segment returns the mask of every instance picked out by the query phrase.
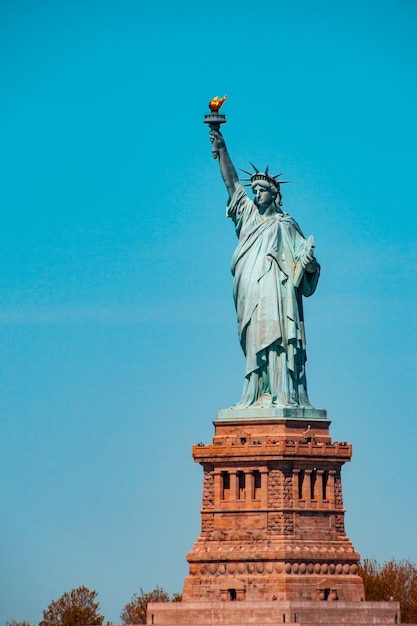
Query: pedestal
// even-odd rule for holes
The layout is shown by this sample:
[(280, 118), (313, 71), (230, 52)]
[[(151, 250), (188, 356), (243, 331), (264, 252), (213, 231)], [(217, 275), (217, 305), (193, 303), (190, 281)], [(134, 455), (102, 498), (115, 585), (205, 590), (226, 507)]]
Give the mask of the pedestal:
[(178, 602), (148, 603), (147, 624), (163, 626), (276, 626), (281, 624), (311, 626), (378, 626), (390, 624), (394, 625), (400, 622), (399, 602), (337, 602), (323, 603), (315, 601), (309, 601), (300, 602), (292, 601), (227, 602), (216, 601), (212, 602)]
[(204, 469), (201, 533), (187, 557), (189, 573), (184, 582), (182, 603), (151, 605), (148, 609), (148, 623), (168, 625), (193, 624), (264, 624), (292, 622), (363, 624), (376, 622), (368, 617), (373, 604), (379, 605), (377, 623), (393, 623), (400, 618), (398, 603), (365, 603), (363, 582), (358, 573), (359, 556), (345, 532), (341, 474), (342, 465), (351, 459), (352, 447), (346, 442), (332, 442), (326, 411), (309, 408), (290, 409), (230, 409), (219, 411), (212, 443), (193, 445), (193, 457)]

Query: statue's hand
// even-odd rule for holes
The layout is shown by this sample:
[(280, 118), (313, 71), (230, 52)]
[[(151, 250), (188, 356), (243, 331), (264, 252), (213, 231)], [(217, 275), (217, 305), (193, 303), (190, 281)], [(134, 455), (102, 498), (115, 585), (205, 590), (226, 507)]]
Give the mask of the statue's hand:
[(214, 153), (219, 151), (220, 149), (225, 147), (225, 142), (223, 137), (221, 133), (215, 130), (211, 130), (209, 136), (210, 140), (212, 144), (212, 152)]
[(310, 273), (314, 273), (317, 268), (317, 262), (314, 255), (314, 240), (311, 235), (307, 240), (307, 244), (302, 257), (301, 260), (302, 265), (306, 272)]
[(312, 274), (316, 272), (317, 268), (317, 263), (313, 256), (313, 259), (310, 261), (306, 261), (306, 263), (303, 259), (303, 266), (306, 272)]

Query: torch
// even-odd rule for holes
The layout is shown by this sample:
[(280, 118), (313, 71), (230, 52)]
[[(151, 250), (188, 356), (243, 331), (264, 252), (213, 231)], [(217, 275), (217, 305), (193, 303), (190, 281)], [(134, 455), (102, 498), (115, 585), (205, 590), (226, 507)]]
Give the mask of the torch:
[[(224, 114), (220, 114), (219, 111), (222, 105), (226, 101), (227, 96), (226, 95), (219, 99), (218, 96), (214, 97), (208, 104), (211, 113), (204, 116), (204, 123), (209, 125), (210, 129), (214, 131), (220, 132), (220, 125), (226, 123), (226, 117)], [(213, 158), (216, 159), (218, 158), (218, 151), (214, 147), (212, 150)]]

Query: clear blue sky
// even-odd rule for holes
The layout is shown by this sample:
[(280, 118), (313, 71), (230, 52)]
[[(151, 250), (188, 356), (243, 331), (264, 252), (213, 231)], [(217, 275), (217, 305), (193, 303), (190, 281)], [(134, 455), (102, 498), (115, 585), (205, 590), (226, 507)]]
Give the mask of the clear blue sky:
[(316, 293), (306, 304), (309, 391), (314, 406), (328, 410), (333, 438), (354, 444), (353, 462), (343, 470), (347, 532), (363, 557), (417, 559), (416, 322), (417, 5), (414, 0), (341, 0), (198, 3), (185, 0), (144, 4), (133, 0), (1, 0), (0, 11), (1, 306), (0, 311), (0, 507), (0, 624), (12, 619), (38, 622), (51, 600), (82, 584), (98, 591), (105, 619), (117, 622), (122, 608), (140, 588), (165, 587), (169, 592), (180, 591), (187, 571), (185, 556), (199, 533), (202, 471), (191, 459), (191, 443), (211, 440), (217, 409), (232, 405), (240, 396), (244, 364), (238, 343), (231, 291), (230, 259), (236, 242), (233, 227), (224, 217), (226, 196), (202, 120), (210, 97), (227, 93), (225, 134), (235, 164), (247, 170), (249, 160), (285, 174), (284, 209), (298, 220), (306, 234), (314, 234), (323, 277)]

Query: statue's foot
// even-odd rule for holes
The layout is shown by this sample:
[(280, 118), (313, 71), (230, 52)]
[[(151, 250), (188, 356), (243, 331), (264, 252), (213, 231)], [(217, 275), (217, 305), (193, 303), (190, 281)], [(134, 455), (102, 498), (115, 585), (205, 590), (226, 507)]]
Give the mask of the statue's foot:
[(273, 404), (272, 399), (272, 395), (269, 393), (263, 393), (256, 403), (256, 407), (257, 406), (261, 408), (269, 408), (274, 405)]
[(269, 408), (272, 406), (274, 406), (272, 402), (272, 398), (271, 394), (264, 393), (260, 398), (249, 404), (245, 403), (241, 401), (231, 406), (230, 409), (237, 409), (258, 408)]

